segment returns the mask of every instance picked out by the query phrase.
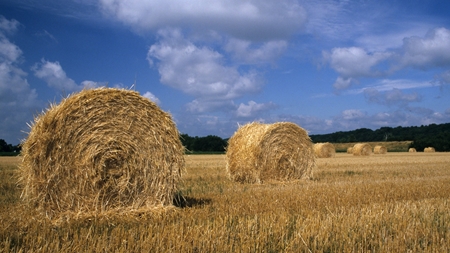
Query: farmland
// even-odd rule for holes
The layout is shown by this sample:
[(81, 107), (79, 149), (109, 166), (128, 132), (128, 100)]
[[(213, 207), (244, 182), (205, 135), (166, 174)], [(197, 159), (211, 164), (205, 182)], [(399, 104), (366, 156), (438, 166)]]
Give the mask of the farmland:
[(335, 157), (317, 159), (317, 166), (314, 170), (312, 179), (285, 183), (269, 182), (262, 184), (242, 184), (229, 181), (225, 173), (225, 155), (186, 155), (186, 173), (185, 171), (176, 206), (137, 214), (115, 214), (66, 220), (57, 223), (37, 218), (32, 210), (25, 209), (19, 199), (20, 192), (15, 179), (19, 157), (0, 157), (0, 252), (352, 252), (450, 252), (450, 153), (422, 153), (391, 152), (384, 155), (373, 155), (366, 157), (358, 157), (338, 152)]

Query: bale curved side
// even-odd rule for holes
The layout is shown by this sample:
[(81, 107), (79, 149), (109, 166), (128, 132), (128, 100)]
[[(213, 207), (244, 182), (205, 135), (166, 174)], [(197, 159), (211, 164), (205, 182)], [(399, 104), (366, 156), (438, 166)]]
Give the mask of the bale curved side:
[(263, 124), (254, 122), (240, 127), (236, 132), (229, 140), (226, 154), (227, 162), (226, 170), (228, 175), (231, 180), (243, 183), (259, 183), (269, 180), (285, 181), (312, 177), (312, 170), (315, 165), (315, 159), (312, 143), (306, 131), (294, 123), (282, 122), (271, 124)]
[(321, 158), (329, 158), (335, 156), (335, 152), (336, 153), (334, 145), (328, 142), (324, 143), (317, 143), (313, 146), (316, 157)]
[(372, 147), (367, 143), (358, 143), (354, 145), (352, 151), (354, 156), (368, 156), (372, 154)]
[(387, 148), (383, 146), (379, 145), (378, 145), (374, 147), (374, 154), (386, 154), (387, 152)]
[(347, 150), (347, 154), (353, 154), (353, 147), (348, 147)]
[(417, 152), (415, 148), (409, 148), (408, 152), (412, 152), (410, 153), (414, 152)]
[(104, 88), (84, 90), (65, 99), (59, 105), (53, 105), (45, 112), (36, 118), (28, 137), (24, 142), (22, 148), (23, 161), (20, 167), (20, 182), (24, 187), (22, 196), (25, 201), (50, 217), (66, 212), (99, 212), (115, 210), (131, 210), (151, 208), (162, 205), (171, 205), (184, 167), (184, 150), (179, 138), (179, 133), (170, 115), (161, 110), (156, 104), (141, 96), (136, 91)]
[(433, 147), (426, 147), (424, 150), (424, 152), (435, 152), (435, 148)]

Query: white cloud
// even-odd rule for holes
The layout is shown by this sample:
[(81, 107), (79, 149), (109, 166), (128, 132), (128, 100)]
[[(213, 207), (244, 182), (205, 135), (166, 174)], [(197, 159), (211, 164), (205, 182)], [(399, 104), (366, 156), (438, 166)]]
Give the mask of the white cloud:
[(377, 74), (372, 68), (392, 55), (389, 53), (377, 52), (369, 54), (364, 49), (356, 47), (351, 47), (349, 48), (333, 48), (330, 54), (324, 53), (325, 57), (329, 59), (330, 66), (344, 78), (355, 77), (373, 76)]
[(37, 63), (33, 66), (32, 70), (34, 71), (35, 76), (47, 82), (48, 86), (60, 90), (60, 91), (71, 92), (78, 90), (81, 88), (76, 84), (74, 80), (73, 80), (68, 77), (58, 61), (54, 62), (47, 61), (42, 58), (41, 63)]
[(169, 27), (190, 28), (191, 30), (208, 32), (211, 30), (226, 33), (233, 37), (254, 40), (267, 40), (285, 38), (298, 31), (304, 24), (306, 15), (304, 10), (296, 1), (290, 0), (270, 1), (272, 0), (251, 0), (247, 1), (233, 0), (228, 1), (216, 0), (212, 0), (207, 2), (196, 0), (189, 1), (177, 0), (155, 1), (125, 0), (100, 0), (100, 4), (104, 13), (113, 17), (138, 30), (157, 30), (161, 28)]
[(233, 58), (240, 62), (249, 64), (253, 64), (272, 63), (280, 57), (282, 53), (286, 50), (288, 43), (283, 40), (279, 40), (271, 41), (263, 43), (258, 47), (252, 45), (251, 41), (245, 40), (234, 39), (230, 39), (225, 46), (225, 50), (233, 55)]
[(437, 28), (428, 32), (423, 38), (415, 36), (406, 38), (403, 41), (403, 54), (400, 61), (402, 66), (411, 66), (423, 69), (428, 69), (434, 67), (444, 67), (450, 66), (450, 30), (443, 28)]
[(16, 62), (22, 54), (22, 52), (19, 47), (12, 43), (1, 33), (0, 34), (0, 61), (9, 63)]
[(151, 46), (148, 53), (148, 58), (150, 65), (156, 65), (161, 76), (161, 82), (165, 84), (180, 90), (197, 98), (196, 103), (212, 101), (225, 101), (234, 99), (243, 95), (260, 91), (263, 84), (258, 74), (252, 70), (242, 74), (235, 66), (226, 66), (224, 63), (224, 56), (208, 47), (199, 47), (184, 38), (179, 30), (165, 30), (160, 32), (161, 39), (158, 43)]
[(340, 74), (333, 85), (334, 88), (339, 89), (344, 89), (350, 87), (354, 83), (358, 83), (358, 78), (363, 77), (370, 77), (382, 75), (383, 71), (376, 70), (374, 67), (389, 58), (392, 54), (383, 52), (367, 53), (364, 49), (356, 47), (351, 47), (347, 48), (332, 48), (331, 53), (327, 52), (322, 53), (323, 57), (336, 72)]
[(151, 92), (147, 91), (148, 92), (145, 92), (142, 96), (159, 105), (160, 105), (161, 101), (153, 94)]
[(26, 122), (32, 121), (32, 113), (37, 112), (40, 103), (37, 99), (37, 94), (35, 90), (31, 88), (26, 78), (27, 74), (19, 66), (19, 60), (22, 56), (22, 52), (19, 47), (9, 41), (3, 31), (11, 32), (15, 30), (19, 23), (14, 20), (10, 21), (0, 16), (0, 109), (0, 139), (3, 139), (12, 144), (18, 144), (23, 137), (20, 133), (21, 130), (26, 130)]
[(0, 36), (3, 36), (3, 32), (8, 33), (13, 33), (17, 31), (20, 24), (17, 20), (11, 19), (13, 20), (8, 20), (2, 15), (0, 15), (0, 32), (2, 32), (2, 35)]
[(257, 117), (263, 115), (267, 115), (267, 111), (274, 109), (276, 106), (275, 104), (271, 102), (267, 103), (257, 103), (253, 101), (249, 101), (247, 105), (242, 103), (239, 105), (236, 111), (236, 117), (240, 118), (244, 118)]
[(355, 109), (350, 109), (348, 110), (344, 110), (341, 115), (344, 120), (354, 120), (361, 119), (366, 117), (366, 113), (362, 112), (361, 110)]

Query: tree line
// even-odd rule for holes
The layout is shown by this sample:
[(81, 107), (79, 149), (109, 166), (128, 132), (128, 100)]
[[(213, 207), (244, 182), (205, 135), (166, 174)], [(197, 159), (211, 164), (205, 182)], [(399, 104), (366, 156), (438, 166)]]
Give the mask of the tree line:
[[(420, 151), (427, 147), (433, 147), (438, 151), (450, 151), (450, 122), (443, 124), (431, 124), (426, 126), (396, 127), (382, 127), (376, 130), (364, 128), (343, 132), (343, 131), (327, 134), (309, 135), (314, 143), (323, 142), (339, 143), (358, 142), (402, 141), (414, 141), (410, 146)], [(221, 153), (225, 152), (228, 142), (228, 138), (226, 139), (213, 135), (209, 135), (205, 137), (193, 137), (186, 134), (181, 134), (180, 139), (187, 153), (197, 152), (204, 153)], [(21, 149), (20, 144), (15, 146), (7, 143), (4, 139), (0, 139), (0, 153), (6, 153), (10, 154), (19, 153)]]
[(0, 154), (19, 154), (21, 150), (21, 146), (20, 145), (16, 145), (8, 144), (5, 140), (1, 139), (0, 140)]
[(450, 123), (445, 123), (443, 124), (434, 124), (418, 126), (404, 127), (399, 126), (394, 128), (390, 127), (382, 127), (376, 130), (364, 128), (343, 132), (337, 132), (329, 134), (309, 135), (314, 143), (320, 142), (343, 143), (352, 142), (369, 142), (392, 141), (413, 141), (413, 143), (409, 146), (419, 151), (424, 149), (426, 147), (434, 147), (438, 151), (450, 151)]

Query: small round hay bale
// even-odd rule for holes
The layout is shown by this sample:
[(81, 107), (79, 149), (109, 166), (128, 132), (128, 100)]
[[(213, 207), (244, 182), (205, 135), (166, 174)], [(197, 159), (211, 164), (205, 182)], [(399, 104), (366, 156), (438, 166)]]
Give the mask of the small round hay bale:
[(318, 143), (314, 144), (313, 148), (315, 153), (316, 157), (321, 158), (329, 158), (335, 156), (336, 151), (334, 145), (328, 142), (324, 143)]
[(358, 143), (354, 145), (352, 151), (354, 156), (368, 156), (372, 154), (372, 147), (367, 143)]
[(294, 123), (282, 122), (271, 124), (264, 124), (255, 122), (241, 126), (229, 140), (226, 154), (227, 162), (226, 168), (228, 176), (231, 180), (243, 183), (261, 183), (268, 180), (286, 181), (300, 179), (309, 179), (312, 175), (312, 170), (315, 165), (315, 159), (312, 142), (305, 130)]
[(433, 147), (426, 147), (424, 150), (424, 152), (435, 152), (435, 148)]
[(417, 152), (415, 148), (409, 148), (408, 152), (412, 152), (410, 153), (414, 152)]
[(348, 147), (347, 150), (347, 154), (353, 154), (353, 147)]
[(376, 154), (386, 154), (387, 152), (387, 148), (383, 146), (379, 145), (378, 145), (374, 147), (373, 153)]
[(20, 183), (24, 186), (22, 198), (32, 206), (44, 213), (50, 218), (55, 218), (64, 213), (100, 213), (109, 211), (146, 210), (153, 209), (158, 206), (171, 205), (184, 167), (184, 149), (179, 138), (179, 133), (170, 115), (161, 110), (156, 104), (141, 96), (135, 91), (118, 89), (98, 88), (99, 89), (84, 90), (65, 99), (59, 105), (52, 105), (47, 111), (35, 118), (28, 137), (24, 142), (22, 148), (23, 161), (20, 167)]

